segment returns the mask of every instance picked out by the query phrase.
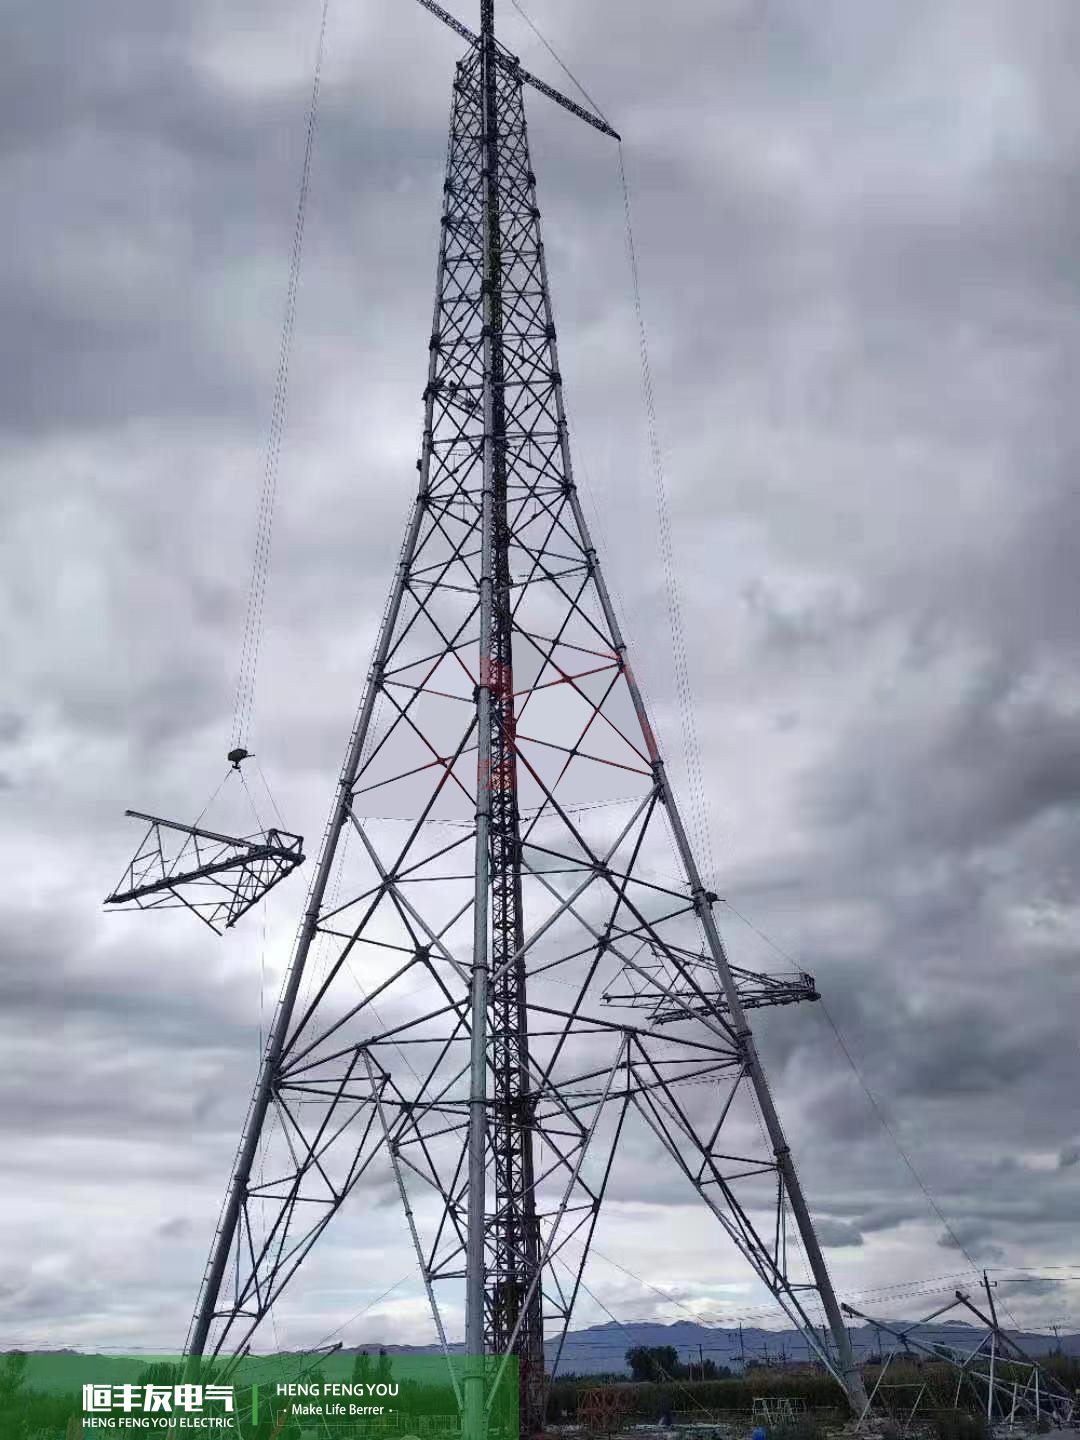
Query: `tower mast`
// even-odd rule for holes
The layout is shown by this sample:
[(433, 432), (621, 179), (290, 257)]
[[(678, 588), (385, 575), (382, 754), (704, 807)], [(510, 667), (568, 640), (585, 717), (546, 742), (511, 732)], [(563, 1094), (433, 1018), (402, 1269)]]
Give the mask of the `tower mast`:
[[(469, 1167), (470, 1199), (466, 1296), (466, 1352), (476, 1367), (466, 1381), (471, 1413), (483, 1394), (481, 1357), (513, 1346), (519, 1365), (522, 1434), (541, 1427), (543, 1416), (543, 1324), (538, 1277), (540, 1249), (534, 1190), (522, 889), (513, 678), (512, 605), (507, 477), (506, 383), (503, 338), (503, 295), (499, 182), (500, 80), (494, 29), (494, 0), (482, 0), (480, 36), (481, 165), (482, 172), (484, 420), (480, 600), (480, 673), (476, 694), (478, 731), (476, 873), (471, 1004), (472, 1026)], [(494, 1193), (490, 1216), (484, 1203), (487, 1145), (494, 1156)], [(474, 1418), (469, 1433), (481, 1433)]]

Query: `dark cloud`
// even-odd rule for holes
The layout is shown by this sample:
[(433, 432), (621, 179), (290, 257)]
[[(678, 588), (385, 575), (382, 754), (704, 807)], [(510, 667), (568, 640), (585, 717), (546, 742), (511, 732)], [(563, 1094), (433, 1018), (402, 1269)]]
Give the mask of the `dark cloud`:
[(864, 1242), (862, 1233), (854, 1225), (824, 1217), (815, 1222), (818, 1236), (823, 1246), (831, 1248), (860, 1247)]
[(161, 1222), (157, 1227), (157, 1233), (165, 1238), (179, 1238), (184, 1236), (189, 1232), (191, 1227), (190, 1222), (187, 1218), (180, 1216)]
[[(706, 788), (714, 885), (812, 971), (860, 1072), (855, 1076), (818, 1007), (765, 1015), (757, 1029), (840, 1288), (855, 1292), (938, 1274), (950, 1240), (908, 1166), (914, 1165), (975, 1265), (1059, 1264), (1075, 1232), (1080, 914), (1074, 900), (1080, 821), (1077, 375), (1080, 107), (1073, 69), (1080, 15), (1067, 0), (1022, 13), (1004, 0), (878, 8), (728, 0), (713, 7), (533, 0), (529, 8), (624, 133)], [(0, 1212), (0, 1288), (10, 1320), (74, 1342), (174, 1343), (185, 1327), (302, 897), (299, 879), (221, 943), (186, 916), (103, 917), (98, 909), (137, 839), (123, 807), (194, 816), (223, 773), (284, 296), (318, 6), (107, 3), (10, 8), (3, 21), (0, 168), (9, 242), (0, 283), (0, 792), (3, 796), (0, 1021), (8, 1074), (0, 1114), (17, 1180)], [(285, 815), (309, 836), (320, 835), (414, 483), (454, 37), (414, 4), (370, 1), (332, 11), (290, 387), (255, 744)], [(684, 777), (663, 572), (657, 556), (614, 148), (536, 96), (528, 108), (579, 475), (676, 778)], [(597, 1245), (656, 1285), (717, 1318), (749, 1303), (745, 1274), (644, 1135), (628, 1133)], [(411, 1263), (389, 1175), (379, 1174), (357, 1228), (344, 1227), (290, 1311), (298, 1342), (346, 1320)], [(665, 1301), (598, 1257), (601, 1293), (620, 1315), (665, 1314)], [(423, 1294), (414, 1283), (374, 1312), (404, 1339), (427, 1338)], [(724, 927), (737, 963), (780, 969), (788, 963), (731, 914)], [(551, 60), (508, 5), (503, 31), (528, 66), (549, 75)], [(1040, 1286), (1015, 1285), (1009, 1306), (1036, 1321)]]
[(1037, 1278), (1024, 1278), (1012, 1281), (1006, 1280), (997, 1282), (997, 1289), (1009, 1296), (1022, 1296), (1026, 1301), (1044, 1296), (1060, 1295), (1067, 1289), (1064, 1280), (1043, 1277)]
[(1001, 1248), (989, 1241), (989, 1227), (980, 1222), (969, 1222), (955, 1226), (951, 1225), (937, 1237), (937, 1243), (940, 1247), (963, 1253), (973, 1250), (978, 1252), (981, 1256), (996, 1262), (1005, 1258), (1005, 1253)]

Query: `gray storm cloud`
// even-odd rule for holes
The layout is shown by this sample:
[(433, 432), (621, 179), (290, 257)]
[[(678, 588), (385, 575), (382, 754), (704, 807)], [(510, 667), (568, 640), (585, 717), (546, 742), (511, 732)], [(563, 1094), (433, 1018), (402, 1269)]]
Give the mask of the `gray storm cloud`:
[[(719, 892), (811, 969), (889, 1124), (951, 1222), (949, 1238), (893, 1146), (821, 1015), (806, 1007), (765, 1017), (760, 1036), (841, 1292), (949, 1270), (957, 1237), (974, 1264), (1049, 1266), (1066, 1258), (1080, 1203), (1076, 1138), (1080, 799), (1077, 314), (1080, 11), (1068, 1), (883, 5), (534, 0), (528, 9), (624, 134)], [(6, 220), (0, 283), (0, 856), (0, 1024), (6, 1060), (0, 1119), (11, 1176), (0, 1212), (0, 1310), (4, 1342), (177, 1345), (183, 1336), (303, 894), (297, 879), (224, 943), (186, 917), (103, 917), (99, 907), (134, 842), (123, 807), (194, 816), (219, 777), (227, 744), (318, 17), (316, 4), (11, 6), (1, 22), (0, 185)], [(319, 835), (397, 551), (415, 472), (454, 38), (407, 0), (332, 7), (282, 467), (255, 745), (291, 824)], [(576, 456), (604, 554), (677, 777), (682, 759), (614, 149), (533, 95), (528, 102)], [(682, 1195), (641, 1137), (628, 1144), (596, 1244), (654, 1284), (738, 1309), (754, 1292), (719, 1238)], [(311, 1340), (357, 1313), (410, 1267), (409, 1241), (381, 1181), (363, 1224), (326, 1246), (282, 1326)], [(428, 1339), (416, 1280), (353, 1324), (345, 1338)], [(676, 1313), (598, 1258), (589, 1281), (625, 1318)], [(567, 84), (508, 5), (505, 39), (531, 68)], [(737, 963), (784, 965), (732, 914), (724, 925)], [(1038, 1286), (1018, 1286), (1009, 1303), (1023, 1319), (1040, 1315)]]

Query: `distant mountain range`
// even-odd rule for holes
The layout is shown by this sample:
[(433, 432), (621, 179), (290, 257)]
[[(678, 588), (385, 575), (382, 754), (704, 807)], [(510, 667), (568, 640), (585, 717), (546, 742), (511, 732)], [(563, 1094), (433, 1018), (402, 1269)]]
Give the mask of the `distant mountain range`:
[[(807, 1360), (807, 1342), (799, 1331), (749, 1328), (710, 1327), (686, 1320), (667, 1325), (660, 1323), (603, 1324), (568, 1333), (559, 1366), (560, 1373), (595, 1374), (629, 1374), (625, 1360), (626, 1350), (638, 1346), (674, 1346), (682, 1362), (709, 1359), (738, 1373), (746, 1361), (797, 1363)], [(911, 1335), (926, 1345), (943, 1344), (963, 1353), (974, 1349), (986, 1333), (984, 1327), (957, 1322), (917, 1327)], [(1080, 1333), (1056, 1337), (1042, 1334), (1010, 1331), (1010, 1335), (1030, 1356), (1044, 1355), (1055, 1349), (1080, 1357)], [(872, 1325), (862, 1325), (849, 1330), (857, 1359), (865, 1360), (882, 1350), (886, 1355), (897, 1343), (885, 1332), (876, 1333)], [(346, 1353), (385, 1348), (388, 1354), (437, 1353), (437, 1347), (372, 1343), (349, 1347)], [(548, 1345), (548, 1362), (554, 1359), (553, 1348)], [(464, 1346), (454, 1345), (451, 1350), (460, 1354)], [(886, 1321), (898, 1328), (907, 1322)]]
[[(674, 1346), (682, 1363), (707, 1359), (738, 1373), (748, 1361), (795, 1364), (807, 1360), (807, 1343), (796, 1330), (771, 1330), (747, 1327), (712, 1327), (685, 1320), (668, 1325), (648, 1322), (625, 1324), (607, 1323), (569, 1333), (559, 1365), (560, 1374), (629, 1374), (624, 1355), (635, 1346)], [(88, 1381), (120, 1383), (131, 1379), (146, 1361), (137, 1357), (103, 1356), (66, 1349), (31, 1352), (29, 1383), (48, 1388), (75, 1388)], [(975, 1348), (986, 1333), (982, 1327), (956, 1322), (917, 1327), (911, 1334), (927, 1345), (943, 1344), (964, 1354)], [(1040, 1333), (1008, 1332), (1030, 1356), (1038, 1356), (1056, 1349), (1080, 1357), (1080, 1334), (1063, 1335), (1057, 1338)], [(345, 1348), (342, 1355), (385, 1349), (389, 1355), (423, 1355), (440, 1353), (436, 1345), (412, 1346), (374, 1341)], [(862, 1361), (879, 1353), (879, 1339), (872, 1325), (862, 1325), (849, 1330), (857, 1358)], [(886, 1355), (895, 1342), (881, 1331), (880, 1346)], [(46, 1374), (42, 1367), (47, 1356), (54, 1359)], [(463, 1353), (463, 1344), (450, 1346), (453, 1353)], [(548, 1362), (554, 1361), (553, 1347), (548, 1346)], [(64, 1363), (58, 1368), (55, 1357), (63, 1357)], [(889, 1322), (898, 1328), (905, 1322)]]

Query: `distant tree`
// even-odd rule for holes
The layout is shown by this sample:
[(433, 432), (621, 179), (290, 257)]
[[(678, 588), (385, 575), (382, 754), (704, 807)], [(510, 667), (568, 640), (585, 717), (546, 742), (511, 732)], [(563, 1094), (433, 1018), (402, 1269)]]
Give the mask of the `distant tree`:
[(380, 1347), (375, 1378), (377, 1383), (387, 1383), (391, 1379), (392, 1369), (392, 1362), (385, 1349)]
[(365, 1350), (358, 1353), (354, 1358), (351, 1376), (351, 1382), (354, 1386), (359, 1384), (366, 1385), (372, 1381), (372, 1368), (368, 1352)]
[(625, 1356), (626, 1362), (630, 1368), (632, 1377), (636, 1381), (660, 1381), (667, 1378), (676, 1378), (686, 1374), (685, 1368), (679, 1364), (677, 1350), (672, 1346), (638, 1346), (628, 1350)]

